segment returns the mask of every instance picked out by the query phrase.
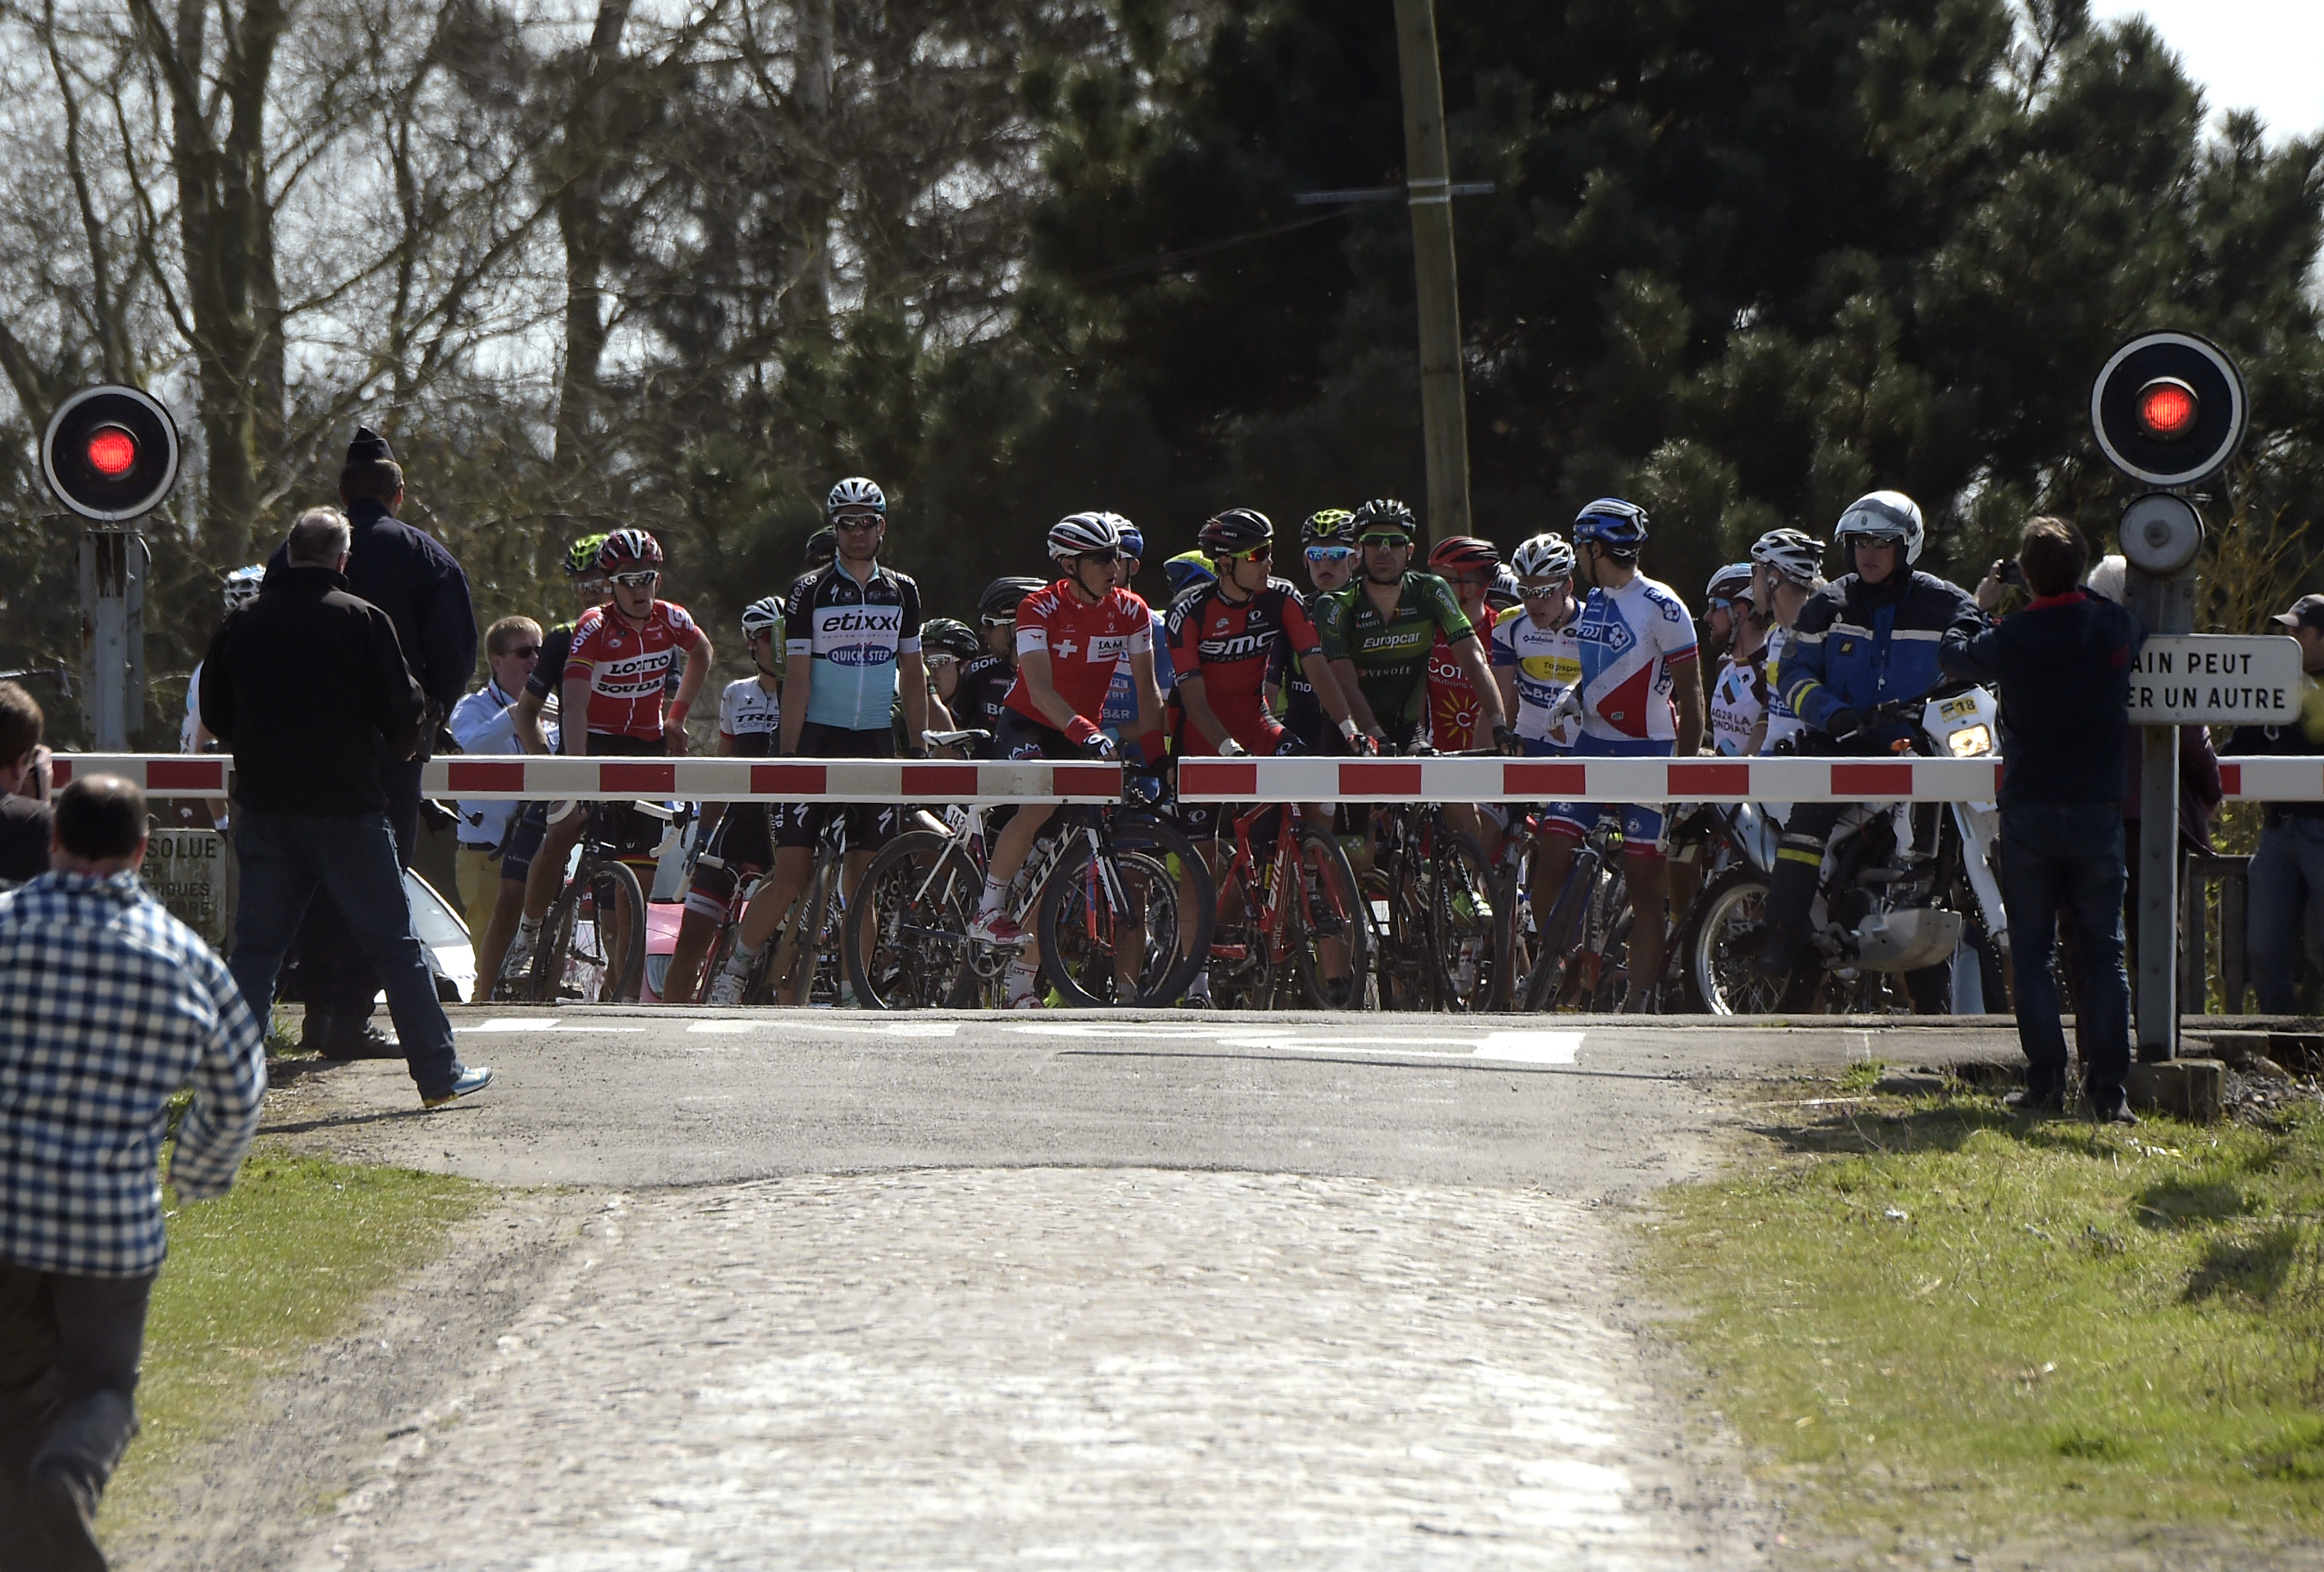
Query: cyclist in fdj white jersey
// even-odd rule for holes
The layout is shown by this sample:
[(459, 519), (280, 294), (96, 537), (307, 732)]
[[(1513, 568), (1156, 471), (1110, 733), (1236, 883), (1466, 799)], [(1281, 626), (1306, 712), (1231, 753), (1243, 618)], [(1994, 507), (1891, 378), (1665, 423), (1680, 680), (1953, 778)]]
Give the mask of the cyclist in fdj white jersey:
[[(1573, 749), (1578, 758), (1690, 757), (1701, 747), (1702, 705), (1693, 621), (1675, 592), (1640, 573), (1637, 559), (1649, 529), (1645, 510), (1621, 499), (1601, 498), (1583, 508), (1572, 527), (1577, 577), (1591, 592), (1573, 630), (1581, 660), (1582, 730)], [(1633, 913), (1626, 1011), (1646, 1009), (1660, 979), (1665, 953), (1667, 875), (1662, 845), (1663, 816), (1660, 804), (1615, 804), (1622, 814), (1626, 870)], [(1552, 804), (1545, 816), (1544, 887), (1561, 889), (1580, 845), (1604, 809), (1598, 804), (1563, 803)]]
[[(760, 801), (733, 804), (704, 803), (696, 830), (698, 854), (660, 996), (664, 1003), (691, 1003), (697, 993), (701, 963), (728, 913), (737, 882), (773, 866), (770, 808)], [(741, 631), (756, 674), (730, 683), (722, 694), (715, 752), (718, 757), (768, 758), (775, 751), (779, 719), (782, 605), (770, 595), (751, 603), (741, 615)]]
[[(890, 712), (900, 697), (910, 755), (925, 756), (927, 685), (921, 653), (919, 594), (913, 579), (878, 565), (888, 506), (880, 487), (866, 478), (850, 477), (834, 487), (826, 501), (838, 554), (831, 564), (793, 584), (784, 608), (787, 665), (782, 694), (779, 752), (784, 757), (850, 758), (893, 757), (897, 747)], [(775, 869), (752, 898), (726, 967), (712, 983), (711, 1004), (739, 1005), (749, 972), (813, 872), (816, 843), (827, 819), (835, 812), (847, 814), (847, 856), (843, 888), (849, 895), (874, 852), (892, 836), (901, 811), (896, 805), (793, 803), (775, 809)]]

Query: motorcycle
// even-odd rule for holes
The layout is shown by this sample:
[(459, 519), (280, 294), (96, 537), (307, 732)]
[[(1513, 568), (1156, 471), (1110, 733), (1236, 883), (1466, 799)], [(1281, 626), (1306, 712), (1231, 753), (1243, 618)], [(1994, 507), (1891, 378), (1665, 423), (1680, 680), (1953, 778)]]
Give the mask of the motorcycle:
[[(1902, 987), (1904, 975), (1958, 959), (1950, 1007), (1964, 1014), (2007, 1010), (2006, 925), (1997, 869), (1998, 808), (1993, 802), (1895, 803), (1857, 804), (1842, 816), (1827, 846), (1811, 912), (1813, 1012), (1882, 1013), (1909, 1008)], [(1781, 1009), (1790, 979), (1761, 970), (1767, 887), (1775, 845), (1768, 817), (1761, 814), (1731, 842), (1738, 857), (1697, 896), (1682, 942), (1687, 979), (1698, 1008), (1717, 1015), (1769, 1014)], [(1969, 685), (1877, 707), (1867, 724), (1913, 717), (1915, 730), (1895, 750), (1934, 757), (1996, 757), (1997, 703), (1988, 689)]]

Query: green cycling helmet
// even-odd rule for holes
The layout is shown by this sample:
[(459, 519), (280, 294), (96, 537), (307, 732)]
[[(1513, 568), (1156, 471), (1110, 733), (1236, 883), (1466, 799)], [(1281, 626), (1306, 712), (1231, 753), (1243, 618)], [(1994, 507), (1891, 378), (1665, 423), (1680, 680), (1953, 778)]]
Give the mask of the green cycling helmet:
[(598, 558), (600, 551), (608, 536), (604, 531), (577, 538), (571, 543), (565, 559), (564, 570), (568, 578), (596, 577), (599, 573)]
[(984, 652), (982, 641), (978, 633), (961, 621), (948, 617), (936, 617), (923, 622), (920, 636), (924, 650), (932, 649), (950, 654), (964, 661), (974, 658)]

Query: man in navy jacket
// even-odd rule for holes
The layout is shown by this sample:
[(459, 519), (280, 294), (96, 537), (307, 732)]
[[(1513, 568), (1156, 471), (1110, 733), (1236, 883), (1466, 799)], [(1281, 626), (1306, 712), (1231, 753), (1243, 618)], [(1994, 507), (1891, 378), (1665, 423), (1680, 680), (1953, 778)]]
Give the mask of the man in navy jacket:
[[(2063, 1110), (2068, 1063), (2052, 961), (2061, 910), (2075, 926), (2075, 951), (2083, 968), (2086, 1040), (2080, 1044), (2087, 1106), (2099, 1122), (2135, 1123), (2124, 1089), (2129, 1065), (2129, 986), (2123, 958), (2122, 909), (2126, 869), (2120, 801), (2125, 792), (2128, 679), (2144, 634), (2131, 612), (2079, 586), (2089, 560), (2087, 544), (2072, 523), (2044, 516), (2027, 523), (2017, 559), (2033, 600), (2023, 611), (1979, 632), (1952, 630), (1941, 646), (1945, 672), (1957, 679), (1998, 684), (2001, 711), (2001, 875), (2015, 973), (2017, 1029), (2028, 1062), (2027, 1086), (2010, 1104), (2034, 1114)], [(1981, 604), (1998, 598), (2002, 564), (1978, 591)]]

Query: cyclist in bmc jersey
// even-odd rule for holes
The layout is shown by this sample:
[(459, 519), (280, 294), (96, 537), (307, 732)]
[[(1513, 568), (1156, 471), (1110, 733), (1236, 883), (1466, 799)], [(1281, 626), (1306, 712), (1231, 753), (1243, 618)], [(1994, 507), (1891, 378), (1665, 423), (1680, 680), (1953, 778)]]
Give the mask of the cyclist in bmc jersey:
[[(733, 804), (704, 803), (696, 831), (698, 853), (660, 997), (664, 1003), (692, 1003), (697, 995), (701, 963), (727, 914), (739, 880), (770, 869), (774, 860), (770, 807), (761, 802)], [(743, 610), (740, 628), (756, 675), (730, 683), (722, 695), (715, 751), (718, 757), (768, 758), (776, 749), (779, 713), (781, 604), (771, 595), (753, 602)]]
[[(1114, 583), (1120, 540), (1111, 516), (1095, 512), (1070, 515), (1050, 529), (1047, 546), (1065, 576), (1025, 599), (1017, 609), (1018, 676), (1006, 699), (1001, 729), (1007, 758), (1116, 758), (1121, 749), (1096, 722), (1117, 664), (1130, 660), (1138, 695), (1137, 736), (1150, 740), (1149, 754), (1160, 755), (1161, 703), (1153, 676), (1151, 610), (1140, 597)], [(1019, 807), (994, 841), (978, 915), (970, 930), (974, 939), (1019, 951), (1007, 979), (1007, 1003), (1016, 1008), (1033, 1003), (1034, 964), (1028, 937), (1003, 908), (1010, 886), (1022, 869), (1038, 832), (1056, 812), (1052, 804), (1028, 804)]]
[(1414, 533), (1413, 515), (1402, 502), (1382, 498), (1364, 504), (1352, 519), (1361, 554), (1362, 571), (1355, 582), (1321, 601), (1316, 610), (1319, 636), (1360, 730), (1391, 748), (1410, 749), (1418, 734), (1425, 699), (1427, 657), (1440, 630), (1482, 702), (1481, 729), (1500, 747), (1508, 737), (1505, 716), (1473, 625), (1445, 581), (1431, 574), (1407, 571)]
[[(713, 648), (683, 607), (655, 597), (664, 553), (650, 533), (625, 528), (608, 534), (599, 550), (596, 564), (611, 592), (609, 602), (591, 609), (576, 624), (563, 667), (558, 748), (566, 755), (677, 754), (686, 751), (685, 719), (710, 669)], [(586, 807), (576, 802), (564, 816), (551, 823), (530, 867), (520, 937), (511, 950), (530, 952), (540, 924), (562, 885), (567, 862), (590, 819)], [(664, 710), (667, 678), (683, 661), (683, 673), (674, 701)]]
[[(870, 479), (851, 476), (834, 486), (825, 503), (837, 552), (833, 561), (792, 584), (782, 613), (787, 659), (778, 744), (779, 756), (834, 758), (891, 758), (897, 749), (891, 712), (900, 698), (910, 755), (925, 757), (928, 686), (921, 654), (919, 595), (915, 581), (877, 563), (886, 523), (885, 493)], [(713, 982), (709, 1003), (739, 1005), (749, 971), (813, 873), (816, 845), (826, 819), (841, 812), (848, 818), (844, 889), (850, 893), (876, 850), (892, 836), (901, 811), (895, 805), (791, 803), (774, 810), (775, 867), (746, 908), (728, 964)]]
[[(1585, 506), (1572, 526), (1577, 575), (1591, 590), (1573, 630), (1582, 665), (1582, 730), (1573, 751), (1583, 757), (1688, 757), (1699, 750), (1702, 730), (1702, 704), (1692, 619), (1674, 592), (1638, 572), (1637, 559), (1648, 526), (1644, 510), (1619, 499), (1604, 498)], [(1658, 804), (1620, 804), (1633, 921), (1627, 1011), (1648, 1008), (1661, 978), (1665, 951), (1667, 877), (1661, 844), (1663, 816)], [(1601, 814), (1600, 804), (1560, 803), (1546, 810), (1543, 884), (1562, 890), (1580, 844)]]

